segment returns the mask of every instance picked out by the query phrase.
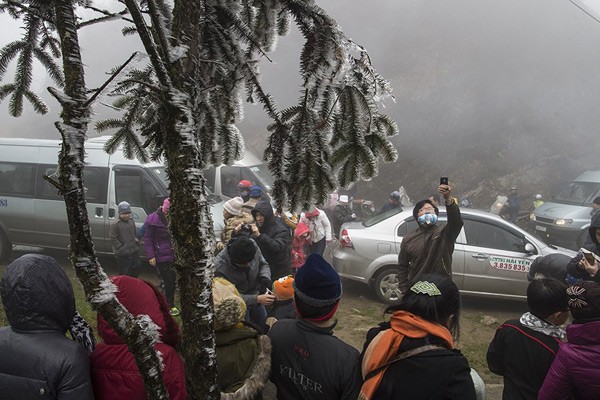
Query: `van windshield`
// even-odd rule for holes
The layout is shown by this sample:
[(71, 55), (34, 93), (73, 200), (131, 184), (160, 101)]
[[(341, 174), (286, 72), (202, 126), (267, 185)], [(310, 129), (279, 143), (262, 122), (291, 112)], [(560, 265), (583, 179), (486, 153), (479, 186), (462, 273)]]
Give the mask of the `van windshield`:
[(158, 178), (159, 181), (163, 184), (165, 188), (168, 188), (169, 182), (166, 172), (166, 168), (164, 167), (152, 167), (154, 168), (149, 168), (149, 172), (150, 170), (152, 174), (153, 175)]
[(249, 166), (248, 168), (256, 177), (258, 181), (262, 183), (265, 187), (267, 191), (271, 191), (270, 190), (274, 182), (274, 178), (272, 174), (268, 170), (265, 164), (258, 164), (253, 166)]
[(575, 205), (584, 205), (588, 206), (591, 205), (593, 199), (597, 196), (600, 189), (600, 183), (594, 182), (581, 182), (577, 181), (568, 183), (553, 199), (554, 202)]

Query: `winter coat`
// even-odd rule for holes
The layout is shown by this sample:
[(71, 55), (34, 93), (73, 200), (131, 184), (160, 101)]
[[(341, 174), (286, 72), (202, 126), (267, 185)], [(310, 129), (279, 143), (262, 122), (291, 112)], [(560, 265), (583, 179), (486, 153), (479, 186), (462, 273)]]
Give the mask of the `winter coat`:
[(261, 199), (257, 198), (250, 198), (249, 200), (244, 203), (243, 202), (242, 208), (243, 212), (245, 212), (249, 214), (254, 209), (256, 205)]
[[(164, 368), (162, 372), (165, 385), (171, 400), (183, 400), (187, 398), (184, 364), (175, 349), (178, 330), (176, 323), (168, 313), (168, 307), (164, 299), (160, 300), (158, 296), (162, 296), (142, 280), (126, 276), (118, 276), (113, 278), (113, 283), (117, 286), (118, 290), (115, 294), (121, 303), (133, 316), (146, 315), (158, 326), (159, 342), (154, 345), (155, 349), (160, 353)], [(98, 333), (104, 342), (98, 344), (91, 356), (91, 374), (96, 400), (147, 400), (147, 394), (140, 374), (133, 355), (129, 350), (127, 346), (102, 316), (98, 312)]]
[(353, 347), (342, 341), (333, 335), (333, 326), (329, 328), (321, 328), (302, 320), (292, 320), (288, 319), (275, 322), (268, 334), (272, 344), (272, 359), (271, 380), (277, 388), (277, 398), (282, 399), (355, 400), (359, 393), (361, 382), (359, 360), (359, 352)]
[(514, 220), (517, 217), (520, 209), (520, 196), (516, 193), (512, 193), (508, 195), (507, 200), (505, 206), (508, 212)]
[[(382, 377), (372, 398), (379, 400), (387, 399), (392, 400), (398, 399), (425, 400), (476, 400), (476, 395), (469, 365), (465, 357), (457, 350), (447, 348), (448, 344), (443, 338), (423, 332), (423, 336), (417, 335), (413, 332), (405, 335), (399, 345), (394, 356), (424, 346), (430, 345), (439, 346), (439, 348), (424, 351), (394, 362), (385, 368)], [(364, 358), (371, 343), (379, 334), (391, 328), (390, 322), (385, 322), (367, 332), (366, 340), (361, 358), (363, 369), (366, 365)], [(383, 348), (375, 350), (384, 351), (390, 351), (390, 349)]]
[(271, 272), (269, 266), (263, 257), (261, 252), (257, 245), (257, 250), (253, 260), (248, 267), (239, 267), (231, 262), (227, 247), (218, 254), (215, 259), (215, 276), (224, 278), (234, 285), (247, 305), (257, 304), (257, 298), (261, 281), (268, 280), (270, 283), (271, 277)]
[(394, 204), (389, 201), (386, 201), (381, 210), (380, 213), (383, 213), (389, 210), (396, 209), (400, 212), (403, 210), (401, 204), (402, 203)]
[(418, 275), (430, 273), (444, 274), (452, 277), (452, 258), (455, 241), (461, 231), (463, 223), (458, 205), (454, 202), (446, 206), (447, 214), (447, 224), (437, 224), (433, 226), (420, 226), (414, 231), (409, 233), (403, 238), (398, 259), (398, 268), (399, 288), (404, 294), (409, 288), (409, 283)]
[[(591, 280), (591, 281), (600, 282), (600, 273), (598, 273), (593, 277), (590, 276), (588, 272), (579, 265), (579, 262), (583, 256), (580, 251), (576, 256), (572, 258), (567, 267), (567, 271), (570, 276), (576, 279)], [(590, 239), (593, 243), (593, 245), (586, 246), (587, 249), (591, 251), (596, 255), (600, 256), (600, 245), (596, 238), (596, 229), (600, 228), (600, 218), (592, 218), (592, 222), (588, 230)]]
[(316, 209), (319, 211), (319, 215), (315, 217), (310, 220), (306, 218), (305, 213), (301, 213), (301, 221), (309, 227), (310, 235), (310, 240), (312, 243), (316, 243), (325, 238), (326, 241), (332, 241), (332, 231), (331, 224), (327, 216), (323, 210)]
[[(249, 394), (243, 399), (256, 399), (264, 387), (270, 373), (271, 346), (268, 337), (259, 334), (257, 330), (245, 325), (241, 325), (228, 330), (215, 332), (216, 340), (218, 383), (221, 392), (232, 393), (243, 387)], [(235, 399), (241, 399), (237, 395)]]
[(499, 327), (487, 351), (487, 361), (490, 371), (504, 377), (503, 399), (510, 400), (530, 399), (535, 400), (546, 375), (553, 361), (561, 343), (559, 339), (531, 329), (523, 325), (516, 319), (507, 321)]
[(110, 238), (114, 255), (118, 257), (130, 257), (137, 254), (139, 249), (138, 243), (136, 240), (136, 229), (135, 222), (131, 219), (126, 221), (119, 219), (111, 225)]
[(562, 343), (538, 395), (539, 400), (580, 399), (600, 399), (600, 341), (600, 321), (581, 324), (572, 324), (567, 327), (567, 337), (568, 343)]
[[(595, 231), (590, 234), (586, 236), (583, 245), (586, 249), (592, 250), (597, 247), (595, 246), (599, 243), (596, 242)], [(590, 227), (596, 227), (600, 226), (600, 213), (594, 210), (595, 212), (592, 214), (590, 223)], [(589, 228), (588, 231), (589, 233)]]
[(146, 229), (144, 235), (144, 245), (147, 259), (155, 258), (157, 263), (173, 263), (175, 260), (175, 255), (168, 230), (168, 226), (165, 214), (162, 212), (162, 208), (157, 209), (159, 210), (147, 216), (145, 223)]
[(75, 302), (72, 286), (62, 267), (52, 257), (30, 254), (21, 257), (8, 266), (0, 283), (0, 291), (9, 326), (0, 328), (0, 397), (5, 400), (31, 399), (90, 400), (94, 399), (89, 373), (89, 358), (84, 348), (78, 343), (67, 338), (65, 334), (75, 314)]
[(292, 240), (292, 250), (291, 254), (292, 262), (292, 266), (293, 270), (296, 270), (302, 266), (306, 260), (306, 256), (304, 248), (308, 243), (308, 236), (305, 237), (301, 236), (309, 233), (308, 226), (303, 223), (299, 223), (296, 228), (294, 232), (294, 236)]
[(334, 207), (332, 222), (333, 224), (333, 230), (335, 235), (339, 235), (341, 228), (343, 223), (354, 221), (353, 212), (349, 205), (339, 204)]
[(271, 278), (274, 280), (291, 274), (291, 245), (292, 239), (287, 228), (275, 218), (272, 207), (269, 202), (259, 201), (252, 213), (254, 219), (257, 211), (265, 216), (264, 223), (259, 227), (260, 235), (254, 238), (271, 269)]
[(220, 252), (229, 242), (236, 227), (241, 224), (250, 224), (254, 223), (252, 216), (248, 212), (243, 212), (238, 216), (233, 216), (225, 220), (224, 221), (224, 225), (221, 236), (221, 241), (217, 243), (216, 249)]

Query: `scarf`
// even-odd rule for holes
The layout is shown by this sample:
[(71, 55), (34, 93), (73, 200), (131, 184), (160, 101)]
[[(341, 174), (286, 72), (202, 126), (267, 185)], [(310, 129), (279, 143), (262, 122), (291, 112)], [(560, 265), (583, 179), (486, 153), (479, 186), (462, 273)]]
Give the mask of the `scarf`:
[(548, 336), (557, 338), (561, 340), (564, 340), (566, 336), (566, 332), (564, 328), (549, 323), (537, 317), (529, 312), (527, 312), (521, 316), (519, 322), (526, 327), (537, 332), (544, 334)]
[[(404, 337), (415, 338), (423, 338), (429, 335), (432, 335), (444, 340), (446, 346), (449, 350), (453, 348), (453, 338), (447, 328), (435, 323), (429, 322), (418, 316), (405, 311), (395, 311), (390, 320), (391, 329), (387, 329), (379, 333), (371, 342), (366, 349), (361, 366), (363, 379), (370, 373), (393, 359), (397, 354)], [(360, 400), (371, 400), (380, 383), (387, 368), (381, 369), (377, 374), (363, 383), (359, 397)]]

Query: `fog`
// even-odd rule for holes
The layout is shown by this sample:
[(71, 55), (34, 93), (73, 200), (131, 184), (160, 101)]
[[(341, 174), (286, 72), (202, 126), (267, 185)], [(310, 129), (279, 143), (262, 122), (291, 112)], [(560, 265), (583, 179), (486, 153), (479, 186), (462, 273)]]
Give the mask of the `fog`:
[[(465, 0), (445, 1), (423, 0), (331, 0), (316, 2), (336, 19), (348, 36), (367, 48), (378, 71), (392, 82), (396, 103), (386, 102), (386, 110), (398, 123), (400, 133), (394, 140), (399, 150), (400, 160), (392, 166), (382, 166), (380, 179), (363, 185), (379, 197), (402, 184), (413, 187), (416, 193), (427, 191), (433, 181), (440, 175), (450, 175), (463, 192), (474, 192), (484, 183), (501, 192), (510, 182), (525, 183), (524, 170), (568, 180), (584, 169), (599, 169), (597, 129), (600, 124), (600, 73), (600, 23), (593, 18), (599, 16), (591, 0), (575, 2), (593, 15), (588, 15), (569, 0)], [(140, 46), (137, 37), (121, 38), (118, 23), (110, 23), (102, 27), (85, 28), (80, 34), (89, 88), (99, 86), (110, 68), (120, 63)], [(298, 58), (303, 38), (293, 30), (288, 36), (280, 39), (277, 51), (271, 56), (273, 63), (263, 62), (264, 85), (277, 99), (280, 109), (293, 104), (299, 95)], [(44, 95), (51, 109), (48, 116), (39, 117), (26, 105), (23, 117), (16, 119), (8, 115), (6, 99), (0, 106), (0, 137), (59, 138), (52, 124), (57, 119), (59, 111), (54, 100)], [(246, 106), (244, 122), (240, 126), (250, 149), (260, 153), (264, 147), (267, 121), (261, 106)], [(0, 47), (19, 37), (20, 31), (7, 15), (1, 15)], [(96, 104), (94, 110), (98, 118), (111, 115), (107, 107)], [(43, 93), (50, 82), (41, 78), (35, 82), (37, 91)], [(552, 190), (547, 181), (539, 179), (540, 192)], [(398, 170), (408, 174), (402, 183), (387, 177), (398, 176)], [(12, 82), (12, 70), (4, 76), (4, 82)]]

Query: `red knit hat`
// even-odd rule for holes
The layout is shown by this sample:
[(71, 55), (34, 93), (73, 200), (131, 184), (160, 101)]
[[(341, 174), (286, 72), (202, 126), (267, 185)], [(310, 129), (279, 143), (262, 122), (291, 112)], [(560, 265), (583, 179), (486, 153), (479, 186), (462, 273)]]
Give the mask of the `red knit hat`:
[(273, 283), (273, 291), (276, 296), (279, 300), (287, 300), (293, 298), (294, 294), (293, 284), (294, 280), (292, 275), (280, 278)]

